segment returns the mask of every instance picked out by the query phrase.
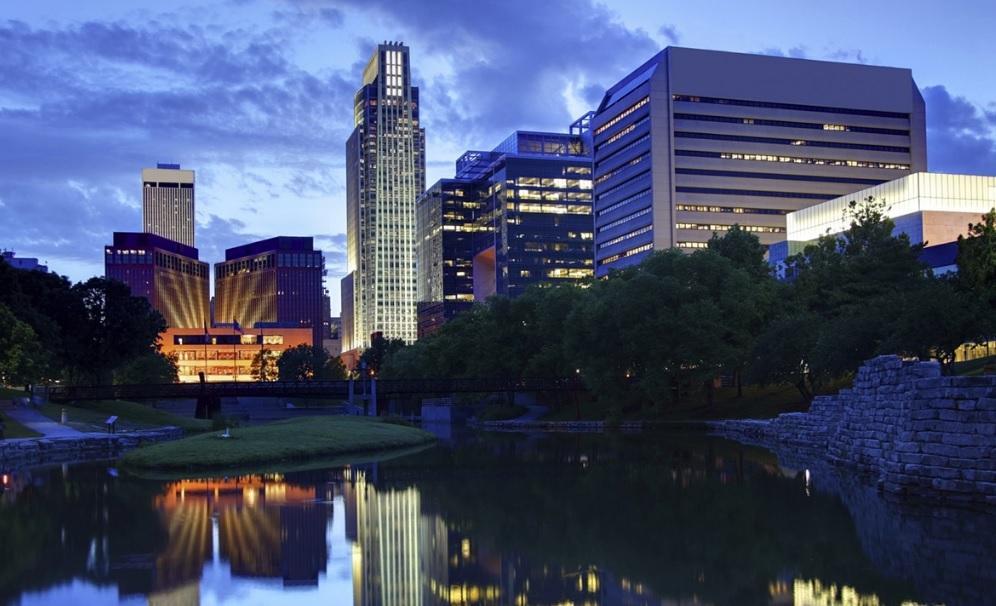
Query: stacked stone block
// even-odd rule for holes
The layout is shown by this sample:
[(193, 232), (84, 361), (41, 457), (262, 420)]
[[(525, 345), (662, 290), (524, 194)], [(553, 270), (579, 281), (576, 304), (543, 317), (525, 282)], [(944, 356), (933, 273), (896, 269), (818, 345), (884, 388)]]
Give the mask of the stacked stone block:
[(904, 361), (895, 356), (882, 356), (865, 363), (857, 374), (853, 386), (834, 395), (816, 397), (809, 412), (785, 414), (769, 421), (724, 421), (715, 425), (721, 434), (750, 442), (824, 458), (833, 463), (873, 477), (888, 492), (912, 496), (996, 503), (996, 376), (970, 377), (942, 377), (937, 362)]

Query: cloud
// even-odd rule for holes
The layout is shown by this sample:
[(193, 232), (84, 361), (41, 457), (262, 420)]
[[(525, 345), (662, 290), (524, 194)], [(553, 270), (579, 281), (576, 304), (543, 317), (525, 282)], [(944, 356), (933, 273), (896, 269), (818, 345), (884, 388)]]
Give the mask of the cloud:
[(658, 33), (666, 40), (669, 45), (678, 45), (680, 42), (680, 35), (677, 29), (674, 25), (664, 25), (659, 28)]
[(628, 29), (608, 7), (585, 0), (511, 1), (488, 4), (486, 17), (459, 0), (402, 3), (385, 0), (347, 0), (338, 4), (372, 12), (387, 21), (386, 31), (400, 30), (412, 50), (412, 64), (418, 78), (418, 64), (427, 57), (447, 64), (444, 73), (421, 79), (424, 122), (430, 139), (441, 138), (462, 149), (490, 148), (514, 129), (566, 129), (577, 116), (570, 113), (564, 94), (571, 84), (601, 83), (610, 84), (659, 51), (658, 43), (646, 32)]
[(798, 45), (784, 50), (778, 47), (771, 47), (763, 49), (758, 53), (771, 56), (797, 58), (809, 58), (806, 48), (804, 46)]
[[(352, 128), (353, 75), (347, 70), (307, 71), (294, 62), (289, 40), (296, 28), (278, 20), (261, 29), (192, 24), (185, 25), (154, 17), (137, 23), (92, 21), (75, 24), (34, 26), (18, 21), (0, 22), (0, 196), (5, 200), (4, 220), (0, 222), (0, 245), (50, 260), (57, 270), (60, 258), (91, 274), (103, 273), (101, 247), (110, 241), (112, 231), (141, 230), (139, 169), (160, 160), (177, 161), (198, 171), (198, 241), (209, 260), (217, 260), (216, 252), (236, 243), (230, 235), (243, 231), (237, 221), (226, 231), (218, 222), (222, 216), (244, 214), (223, 199), (234, 192), (219, 190), (232, 182), (251, 197), (252, 207), (266, 209), (259, 201), (293, 193), (301, 197), (336, 191), (336, 183), (324, 175), (343, 166), (342, 145)], [(307, 17), (333, 27), (343, 16), (331, 8), (308, 9)]]
[(922, 91), (927, 109), (928, 168), (933, 171), (991, 175), (996, 173), (996, 145), (991, 114), (980, 108), (962, 96), (954, 96), (942, 85), (924, 87)]

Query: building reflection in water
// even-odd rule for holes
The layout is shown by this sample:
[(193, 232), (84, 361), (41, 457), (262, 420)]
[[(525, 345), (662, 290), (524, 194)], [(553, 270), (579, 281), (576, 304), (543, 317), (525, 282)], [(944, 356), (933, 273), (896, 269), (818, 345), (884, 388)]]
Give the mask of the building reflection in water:
[(222, 479), (181, 480), (166, 485), (164, 493), (156, 499), (155, 506), (161, 513), (167, 533), (166, 548), (156, 557), (151, 600), (164, 594), (176, 595), (176, 590), (186, 593), (191, 584), (196, 587), (205, 564), (215, 558), (228, 562), (232, 576), (281, 579), (284, 585), (318, 585), (319, 574), (325, 572), (328, 559), (326, 532), (332, 513), (329, 495), (322, 495), (321, 486), (303, 486), (287, 483), (280, 474)]

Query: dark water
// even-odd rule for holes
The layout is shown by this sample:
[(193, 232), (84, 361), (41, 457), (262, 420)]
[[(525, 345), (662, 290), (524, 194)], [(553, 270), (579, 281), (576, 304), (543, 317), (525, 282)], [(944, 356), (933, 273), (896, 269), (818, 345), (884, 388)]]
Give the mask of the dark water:
[(862, 483), (802, 464), (787, 468), (768, 452), (702, 436), (508, 435), (477, 436), (380, 463), (328, 470), (212, 479), (146, 480), (119, 475), (109, 463), (58, 467), (6, 475), (0, 500), (0, 602), (19, 604), (297, 604), (430, 605), (434, 604), (583, 605), (785, 604), (831, 606), (996, 603), (996, 515), (983, 512), (913, 509), (885, 501)]

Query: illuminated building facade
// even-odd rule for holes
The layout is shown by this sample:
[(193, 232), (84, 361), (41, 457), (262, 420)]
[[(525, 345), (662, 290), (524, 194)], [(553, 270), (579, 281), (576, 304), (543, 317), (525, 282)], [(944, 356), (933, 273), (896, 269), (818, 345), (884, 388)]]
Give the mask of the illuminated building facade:
[(153, 308), (160, 312), (170, 328), (202, 328), (209, 324), (209, 265), (198, 260), (197, 249), (150, 233), (114, 232), (113, 244), (105, 247), (105, 276), (122, 282), (130, 287), (132, 295), (145, 298)]
[(324, 259), (321, 251), (314, 250), (312, 237), (276, 237), (226, 250), (226, 261), (215, 264), (215, 322), (219, 324), (235, 322), (247, 330), (260, 325), (272, 325), (307, 328), (313, 332), (312, 344), (322, 345), (323, 321), (327, 314), (323, 310), (323, 297)]
[(347, 142), (347, 278), (342, 287), (344, 331), (343, 350), (369, 346), (371, 333), (380, 332), (387, 338), (401, 338), (410, 342), (416, 339), (415, 201), (425, 187), (425, 135), (419, 124), (419, 88), (412, 86), (408, 47), (400, 43), (383, 43), (376, 48), (363, 73), (363, 84), (354, 97), (355, 128)]
[(456, 162), (456, 178), (438, 181), (418, 201), (419, 336), (428, 335), (456, 313), (492, 295), (518, 296), (531, 286), (581, 282), (593, 276), (593, 242), (591, 160), (586, 135), (517, 131), (491, 151), (468, 151)]
[(417, 201), (417, 259), (418, 337), (422, 338), (432, 333), (457, 313), (471, 307), (474, 298), (473, 281), (474, 235), (478, 228), (477, 222), (483, 205), (476, 181), (468, 179), (442, 179), (429, 188)]
[(142, 169), (143, 193), (143, 230), (191, 247), (195, 245), (194, 235), (195, 219), (195, 173), (191, 170), (181, 170), (179, 164), (165, 164), (159, 163), (156, 168)]
[(312, 345), (313, 332), (311, 328), (245, 328), (241, 332), (229, 326), (209, 328), (206, 333), (203, 327), (184, 329), (170, 328), (160, 335), (162, 352), (166, 355), (176, 354), (180, 382), (198, 382), (200, 373), (205, 373), (205, 381), (254, 381), (251, 369), (253, 360), (262, 350), (268, 350), (274, 363), (283, 351), (303, 344)]
[(766, 245), (785, 239), (785, 214), (926, 168), (925, 105), (909, 69), (904, 69), (668, 47), (607, 90), (590, 123), (594, 160), (595, 262), (597, 275), (640, 262), (651, 250), (675, 247), (691, 250), (705, 247), (709, 238), (735, 223), (752, 232)]

